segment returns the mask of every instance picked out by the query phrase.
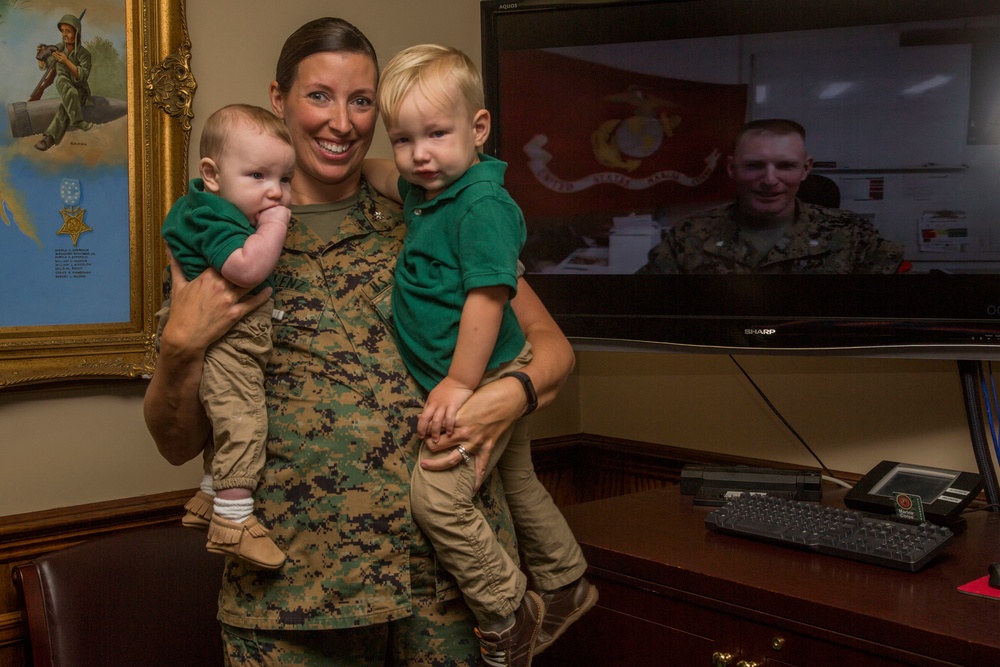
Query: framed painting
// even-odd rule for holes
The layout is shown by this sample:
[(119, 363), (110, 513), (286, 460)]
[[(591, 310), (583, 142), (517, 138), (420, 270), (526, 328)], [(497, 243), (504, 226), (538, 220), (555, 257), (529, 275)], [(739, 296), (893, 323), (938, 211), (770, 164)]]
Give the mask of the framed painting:
[(166, 261), (159, 230), (164, 214), (185, 188), (192, 99), (196, 85), (189, 67), (190, 51), (183, 0), (90, 0), (77, 6), (62, 0), (0, 0), (0, 90), (6, 103), (8, 122), (0, 133), (0, 302), (0, 388), (54, 381), (145, 377), (155, 365), (155, 314), (162, 300), (161, 277)]

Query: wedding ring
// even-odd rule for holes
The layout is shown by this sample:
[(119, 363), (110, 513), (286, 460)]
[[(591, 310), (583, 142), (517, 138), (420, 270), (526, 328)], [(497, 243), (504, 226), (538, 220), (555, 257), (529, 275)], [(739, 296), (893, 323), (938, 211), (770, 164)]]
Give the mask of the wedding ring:
[(460, 453), (464, 460), (467, 465), (470, 461), (470, 456), (463, 446), (460, 445), (455, 448)]

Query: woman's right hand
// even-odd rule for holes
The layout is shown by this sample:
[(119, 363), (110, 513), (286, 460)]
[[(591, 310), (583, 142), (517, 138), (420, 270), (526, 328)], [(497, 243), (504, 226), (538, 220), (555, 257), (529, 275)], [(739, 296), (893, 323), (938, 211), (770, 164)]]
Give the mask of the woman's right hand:
[(200, 355), (214, 342), (220, 338), (238, 321), (264, 303), (270, 297), (271, 289), (267, 288), (249, 298), (242, 300), (249, 290), (234, 285), (225, 279), (214, 269), (208, 269), (191, 281), (187, 280), (175, 260), (170, 257), (171, 278), (170, 315), (160, 341), (161, 354)]

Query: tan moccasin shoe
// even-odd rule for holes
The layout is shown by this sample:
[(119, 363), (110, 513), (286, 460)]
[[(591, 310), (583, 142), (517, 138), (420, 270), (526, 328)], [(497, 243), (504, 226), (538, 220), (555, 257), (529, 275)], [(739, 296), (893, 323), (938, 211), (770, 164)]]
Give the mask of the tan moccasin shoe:
[(204, 491), (198, 491), (183, 507), (187, 511), (185, 515), (182, 519), (182, 525), (193, 528), (200, 529), (207, 529), (210, 523), (213, 513), (213, 497)]
[(208, 551), (239, 558), (247, 562), (266, 569), (277, 569), (284, 563), (286, 556), (269, 537), (267, 529), (252, 516), (242, 523), (225, 519), (214, 513), (210, 522), (206, 547)]

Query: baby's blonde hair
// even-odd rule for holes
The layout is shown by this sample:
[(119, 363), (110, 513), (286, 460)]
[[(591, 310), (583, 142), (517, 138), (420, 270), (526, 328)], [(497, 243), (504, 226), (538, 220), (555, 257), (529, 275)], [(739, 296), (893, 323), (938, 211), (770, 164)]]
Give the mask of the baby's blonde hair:
[(200, 157), (213, 159), (217, 161), (227, 152), (236, 131), (256, 131), (279, 139), (292, 146), (291, 136), (283, 121), (271, 112), (260, 107), (246, 104), (230, 104), (219, 109), (209, 116), (202, 131), (200, 142)]
[(378, 106), (386, 124), (394, 124), (403, 101), (414, 90), (419, 91), (429, 101), (440, 109), (447, 110), (455, 106), (454, 95), (458, 93), (468, 108), (470, 117), (485, 106), (482, 79), (475, 65), (467, 55), (458, 49), (434, 44), (423, 44), (406, 48), (395, 55), (383, 70), (376, 97)]

